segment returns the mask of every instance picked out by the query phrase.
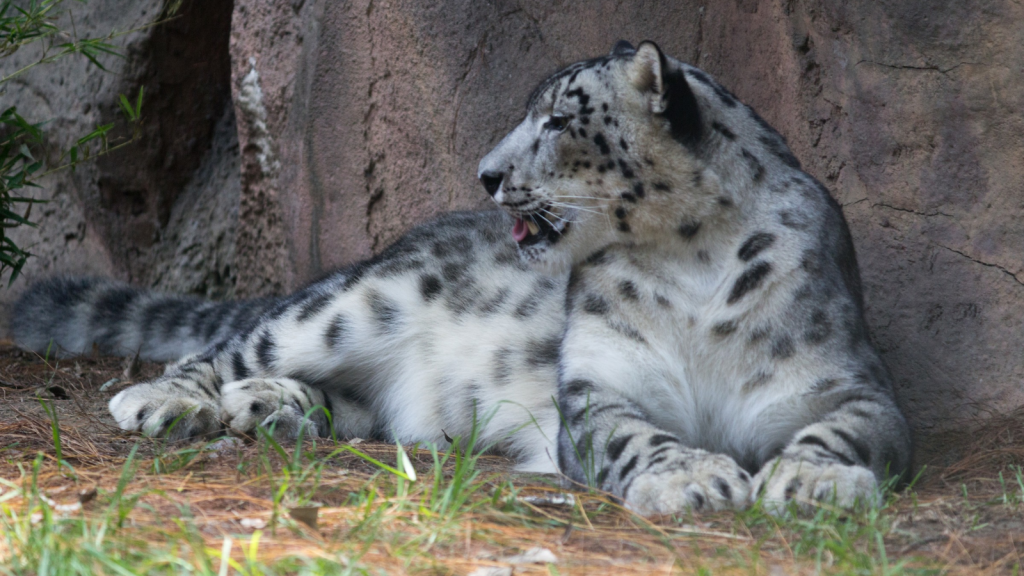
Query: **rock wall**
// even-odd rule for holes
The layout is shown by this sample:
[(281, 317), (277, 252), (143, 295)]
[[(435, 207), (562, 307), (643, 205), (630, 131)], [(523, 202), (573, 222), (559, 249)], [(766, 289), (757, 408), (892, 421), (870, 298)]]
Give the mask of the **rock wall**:
[(916, 429), (924, 435), (987, 412), (1024, 404), (1024, 143), (1021, 111), (1024, 100), (1024, 8), (1014, 0), (970, 1), (816, 1), (636, 2), (627, 7), (614, 2), (357, 0), (352, 2), (296, 1), (269, 7), (259, 0), (236, 0), (231, 44), (233, 81), (239, 118), (252, 113), (238, 100), (239, 88), (257, 77), (266, 111), (266, 130), (253, 137), (240, 130), (242, 147), (254, 168), (266, 145), (277, 161), (272, 183), (243, 184), (243, 198), (259, 198), (256, 221), (274, 224), (273, 242), (239, 244), (239, 257), (265, 263), (285, 289), (323, 271), (379, 251), (411, 225), (446, 210), (487, 205), (474, 174), (478, 159), (520, 118), (528, 91), (548, 73), (570, 62), (606, 52), (616, 39), (654, 39), (668, 52), (710, 71), (784, 134), (809, 171), (830, 187), (846, 211), (858, 248), (874, 336), (896, 376), (900, 398)]
[(1021, 108), (1024, 103), (1024, 7), (1012, 1), (928, 2), (836, 2), (780, 3), (753, 13), (740, 9), (708, 14), (701, 65), (717, 74), (785, 133), (809, 171), (828, 185), (843, 206), (856, 240), (874, 337), (896, 376), (900, 397), (915, 428), (924, 434), (996, 411), (1024, 404), (1024, 167)]
[[(205, 3), (201, 16), (184, 16), (180, 37), (168, 32), (162, 45), (155, 31), (137, 40), (138, 71), (106, 80), (67, 75), (82, 97), (111, 105), (115, 87), (153, 81), (168, 95), (166, 106), (147, 109), (157, 124), (139, 157), (118, 156), (55, 184), (29, 276), (61, 269), (102, 272), (160, 287), (218, 295), (251, 296), (286, 292), (336, 266), (377, 253), (409, 227), (442, 211), (488, 205), (474, 174), (478, 159), (520, 119), (527, 94), (545, 75), (574, 60), (605, 53), (617, 39), (655, 40), (668, 52), (712, 73), (784, 134), (807, 170), (829, 186), (846, 211), (859, 252), (872, 331), (896, 377), (901, 402), (922, 437), (987, 413), (1024, 405), (1024, 125), (1024, 7), (1016, 0), (770, 0), (596, 2), (463, 0), (430, 3), (410, 0), (285, 1), (235, 0), (227, 43), (226, 2)], [(153, 79), (182, 72), (154, 55), (162, 49), (206, 70), (175, 82)], [(230, 87), (234, 114), (220, 115), (215, 103)], [(75, 122), (104, 117), (102, 112), (73, 108), (68, 114)]]
[[(45, 177), (35, 195), (48, 203), (33, 206), (32, 216), (39, 228), (20, 227), (11, 234), (17, 243), (34, 254), (25, 266), (22, 279), (0, 294), (0, 302), (9, 302), (31, 280), (56, 273), (109, 275), (140, 285), (217, 297), (233, 294), (235, 279), (234, 250), (240, 183), (238, 175), (239, 156), (230, 93), (230, 63), (228, 51), (232, 5), (229, 0), (185, 0), (176, 16), (155, 27), (144, 27), (162, 15), (161, 0), (93, 0), (87, 4), (68, 3), (78, 37), (102, 37), (113, 31), (143, 28), (114, 40), (126, 57), (101, 57), (106, 72), (76, 56), (38, 67), (8, 86), (2, 104), (13, 103), (30, 122), (47, 122), (47, 157), (51, 166), (58, 164), (59, 153), (100, 124), (121, 120), (116, 98), (125, 93), (131, 100), (144, 87), (143, 121), (139, 141), (95, 161)], [(40, 45), (0, 60), (4, 74), (38, 58)], [(72, 30), (71, 16), (62, 16), (61, 27)], [(112, 138), (126, 137), (122, 130)]]

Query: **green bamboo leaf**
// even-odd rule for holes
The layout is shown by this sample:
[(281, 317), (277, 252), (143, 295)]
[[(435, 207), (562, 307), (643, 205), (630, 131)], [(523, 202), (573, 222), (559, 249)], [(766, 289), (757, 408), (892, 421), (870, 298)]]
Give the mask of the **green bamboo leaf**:
[(136, 118), (141, 117), (141, 108), (143, 101), (143, 96), (144, 86), (140, 86), (138, 95), (136, 101), (136, 106), (135, 110)]
[(127, 99), (124, 94), (120, 94), (118, 103), (120, 107), (126, 118), (130, 121), (134, 121), (135, 117), (134, 111), (131, 105)]
[(77, 140), (77, 144), (80, 146), (95, 139), (103, 137), (106, 133), (114, 127), (113, 123), (101, 125), (85, 136)]
[(109, 54), (120, 58), (124, 58), (124, 55), (119, 52), (116, 46), (105, 42), (96, 42), (90, 46), (99, 53)]
[[(4, 220), (8, 220), (13, 221), (21, 225), (31, 225), (31, 222), (30, 222), (21, 216), (15, 213), (8, 213), (4, 218)], [(5, 225), (5, 227), (11, 227), (6, 225)]]
[(3, 237), (5, 238), (0, 239), (0, 243), (8, 244), (11, 247), (4, 250), (18, 254), (26, 254), (21, 249), (17, 247), (11, 239), (7, 237)]
[(92, 63), (98, 68), (102, 71), (109, 72), (109, 70), (104, 67), (94, 56), (86, 52), (83, 52), (83, 55)]
[(20, 275), (20, 273), (27, 259), (26, 257), (22, 257), (12, 266), (10, 266), (11, 272), (8, 284), (9, 288), (13, 283)]

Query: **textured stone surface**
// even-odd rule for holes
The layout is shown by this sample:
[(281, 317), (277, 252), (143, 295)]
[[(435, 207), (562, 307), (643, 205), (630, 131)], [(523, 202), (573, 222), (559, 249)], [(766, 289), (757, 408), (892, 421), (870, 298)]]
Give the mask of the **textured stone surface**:
[[(520, 118), (528, 92), (547, 74), (572, 61), (606, 52), (616, 39), (655, 39), (667, 52), (710, 71), (784, 134), (809, 172), (825, 183), (844, 206), (857, 244), (874, 336), (896, 376), (901, 401), (919, 434), (1024, 403), (1024, 140), (1024, 7), (1016, 0), (825, 0), (616, 2), (355, 0), (351, 2), (235, 0), (231, 17), (229, 85), (237, 120), (238, 148), (230, 139), (230, 116), (203, 116), (177, 108), (209, 96), (192, 81), (173, 84), (186, 96), (151, 110), (164, 126), (151, 137), (162, 143), (120, 167), (101, 163), (55, 185), (32, 274), (62, 269), (108, 273), (144, 283), (210, 294), (257, 295), (286, 292), (336, 266), (371, 255), (414, 224), (442, 211), (487, 205), (474, 174), (478, 160)], [(62, 120), (77, 128), (106, 117), (95, 110), (145, 72), (114, 78), (61, 69), (95, 103), (92, 111), (73, 107)], [(195, 61), (226, 62), (227, 48), (204, 36), (210, 59)], [(160, 43), (137, 42), (141, 62), (161, 61), (145, 55)], [(199, 74), (213, 94), (229, 81)], [(142, 212), (136, 215), (131, 190), (145, 190)], [(47, 78), (42, 93), (60, 94), (56, 80)], [(163, 66), (138, 65), (149, 74), (165, 74)], [(105, 182), (126, 193), (107, 195)], [(227, 176), (238, 165), (239, 181)]]
[(219, 299), (232, 296), (238, 272), (235, 256), (240, 190), (240, 158), (233, 112), (227, 108), (216, 126), (208, 152), (201, 157), (201, 163), (181, 191), (172, 208), (166, 225), (161, 232), (160, 240), (152, 245), (151, 260), (156, 264), (148, 269), (140, 284), (180, 293), (191, 293)]
[[(639, 2), (627, 9), (612, 2), (449, 2), (430, 5), (416, 1), (294, 2), (269, 8), (257, 0), (237, 0), (232, 35), (233, 82), (236, 87), (255, 69), (260, 75), (268, 116), (268, 133), (281, 166), (273, 184), (259, 188), (258, 195), (275, 200), (283, 236), (269, 247), (239, 244), (239, 252), (274, 265), (285, 288), (380, 249), (411, 225), (444, 210), (486, 205), (473, 174), (479, 157), (519, 119), (527, 94), (544, 75), (571, 61), (605, 52), (617, 38), (656, 40), (666, 51), (710, 71), (785, 134), (808, 170), (829, 186), (845, 208), (858, 247), (874, 336), (896, 375), (901, 400), (917, 430), (924, 434), (993, 409), (1007, 409), (1024, 403), (1024, 141), (1020, 111), (1024, 100), (1024, 10), (1014, 1), (819, 1)], [(242, 149), (259, 150), (242, 134)]]
[[(47, 121), (49, 159), (54, 165), (58, 153), (99, 124), (121, 120), (116, 98), (123, 93), (133, 99), (142, 85), (145, 89), (141, 138), (131, 145), (72, 171), (59, 172), (47, 177), (35, 194), (49, 203), (34, 206), (32, 214), (40, 228), (18, 228), (11, 237), (34, 254), (24, 269), (22, 279), (0, 294), (0, 302), (11, 300), (30, 280), (56, 273), (97, 274), (112, 276), (141, 285), (221, 297), (233, 292), (235, 279), (234, 256), (239, 184), (237, 138), (230, 98), (228, 44), (232, 2), (188, 0), (174, 20), (115, 39), (126, 58), (102, 57), (107, 73), (79, 58), (66, 58), (50, 65), (40, 66), (9, 86), (2, 102), (13, 102), (30, 121)], [(95, 0), (84, 6), (69, 4), (74, 13), (74, 28), (81, 37), (95, 37), (146, 25), (160, 14), (161, 1)], [(39, 55), (30, 48), (0, 62), (6, 74)], [(65, 19), (61, 25), (71, 30), (71, 23)]]

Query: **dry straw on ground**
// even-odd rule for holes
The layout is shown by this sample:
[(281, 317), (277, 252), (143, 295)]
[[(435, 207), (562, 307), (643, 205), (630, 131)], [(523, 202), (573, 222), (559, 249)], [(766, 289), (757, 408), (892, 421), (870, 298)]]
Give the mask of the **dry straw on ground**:
[[(0, 524), (0, 570), (9, 572), (92, 573), (181, 572), (267, 574), (287, 573), (422, 574), (649, 574), (698, 573), (733, 574), (900, 573), (1001, 574), (1019, 570), (1024, 542), (1024, 483), (1019, 466), (1024, 455), (1024, 413), (993, 419), (961, 440), (955, 451), (963, 456), (941, 466), (929, 466), (912, 489), (894, 496), (886, 509), (842, 514), (823, 509), (816, 514), (778, 520), (758, 511), (653, 519), (637, 518), (600, 493), (567, 492), (558, 478), (513, 475), (506, 460), (495, 456), (465, 457), (406, 446), (417, 480), (408, 481), (372, 462), (403, 470), (395, 446), (377, 443), (350, 444), (328, 440), (305, 441), (296, 460), (294, 446), (277, 447), (265, 440), (225, 439), (170, 445), (118, 431), (105, 413), (105, 402), (124, 380), (122, 359), (92, 358), (50, 363), (0, 344), (0, 480)], [(159, 374), (160, 366), (143, 365), (137, 379)], [(291, 511), (306, 507), (306, 524), (291, 517)], [(53, 432), (54, 421), (44, 405), (57, 417), (60, 451)], [(941, 464), (948, 451), (931, 454)]]

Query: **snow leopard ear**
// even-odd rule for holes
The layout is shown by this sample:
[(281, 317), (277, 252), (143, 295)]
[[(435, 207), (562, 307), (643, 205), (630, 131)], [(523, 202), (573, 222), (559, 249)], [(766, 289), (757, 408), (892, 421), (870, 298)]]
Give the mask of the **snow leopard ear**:
[(614, 45), (610, 53), (611, 56), (624, 56), (633, 54), (636, 50), (632, 44), (625, 40), (619, 40)]
[[(664, 56), (659, 47), (653, 42), (644, 40), (636, 50), (633, 59), (628, 68), (629, 79), (635, 88), (652, 96), (652, 106), (659, 105), (664, 89), (662, 78), (662, 71)], [(662, 110), (651, 110), (657, 113)]]
[(632, 61), (628, 66), (628, 76), (634, 87), (647, 95), (649, 99), (650, 112), (669, 120), (672, 137), (684, 145), (692, 146), (700, 141), (702, 130), (701, 115), (697, 100), (681, 67), (673, 66), (661, 50), (653, 41), (643, 41), (637, 49)]

